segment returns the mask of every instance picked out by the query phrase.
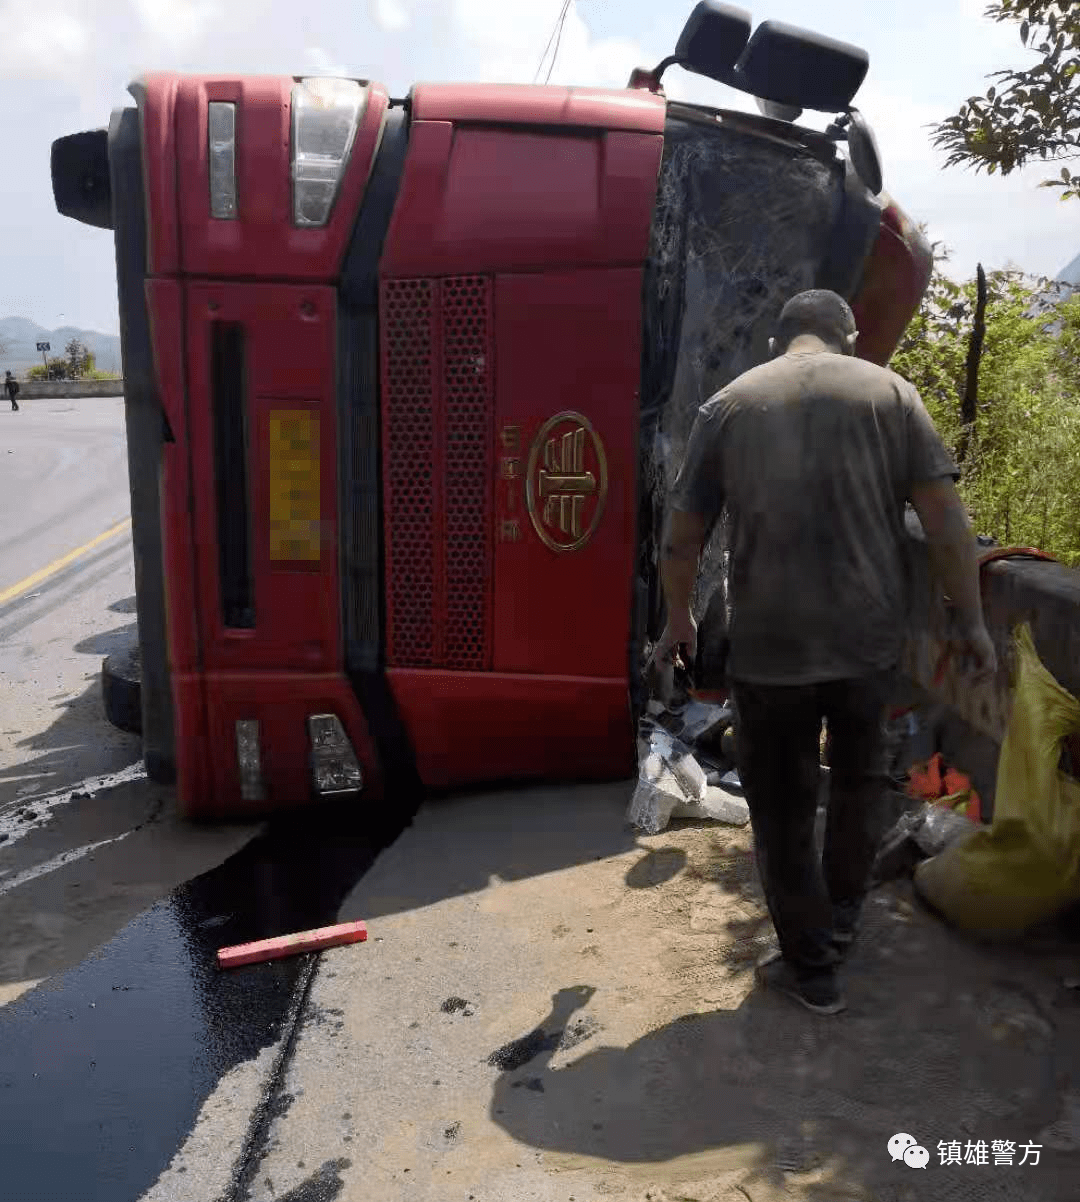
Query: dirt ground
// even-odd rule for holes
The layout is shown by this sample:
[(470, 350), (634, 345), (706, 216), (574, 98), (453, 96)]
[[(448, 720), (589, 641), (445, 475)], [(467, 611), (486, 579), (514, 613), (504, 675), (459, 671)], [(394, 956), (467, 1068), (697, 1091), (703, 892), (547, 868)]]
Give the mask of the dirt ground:
[[(347, 899), (340, 917), (368, 919), (369, 942), (323, 955), (250, 1196), (259, 1199), (324, 1198), (483, 1202), (625, 1199), (658, 1202), (1010, 1200), (1067, 1202), (1080, 1197), (1080, 996), (1066, 981), (1076, 975), (1075, 950), (1056, 936), (1021, 947), (981, 947), (952, 932), (919, 907), (904, 884), (876, 891), (843, 979), (850, 1009), (839, 1017), (821, 1018), (755, 985), (753, 963), (772, 938), (757, 882), (748, 830), (684, 822), (653, 838), (635, 838), (621, 823), (630, 785), (480, 795), (429, 805)], [(923, 1170), (892, 1159), (886, 1145), (897, 1133), (907, 1133), (929, 1151)], [(1016, 1146), (1011, 1166), (991, 1155), (994, 1140)], [(955, 1142), (961, 1163), (945, 1163)]]

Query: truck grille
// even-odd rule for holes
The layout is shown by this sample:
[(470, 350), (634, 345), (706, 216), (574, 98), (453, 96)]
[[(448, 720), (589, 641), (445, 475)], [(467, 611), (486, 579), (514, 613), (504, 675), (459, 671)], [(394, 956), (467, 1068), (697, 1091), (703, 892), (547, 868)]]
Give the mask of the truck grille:
[(386, 529), (387, 663), (391, 666), (482, 670), (490, 666), (490, 626), (492, 559), (492, 408), (490, 329), (491, 283), (482, 276), (384, 281), (381, 288), (380, 322), (382, 331), (384, 495)]

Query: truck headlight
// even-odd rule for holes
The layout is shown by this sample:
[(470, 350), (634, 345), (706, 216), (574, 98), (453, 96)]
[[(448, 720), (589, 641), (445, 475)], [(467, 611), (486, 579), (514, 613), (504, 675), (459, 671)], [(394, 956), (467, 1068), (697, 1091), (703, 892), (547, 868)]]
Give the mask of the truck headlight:
[(299, 80), (292, 92), (292, 148), (293, 224), (302, 227), (321, 227), (327, 223), (342, 179), (348, 164), (357, 129), (367, 106), (369, 89), (357, 81), (335, 78), (316, 77)]

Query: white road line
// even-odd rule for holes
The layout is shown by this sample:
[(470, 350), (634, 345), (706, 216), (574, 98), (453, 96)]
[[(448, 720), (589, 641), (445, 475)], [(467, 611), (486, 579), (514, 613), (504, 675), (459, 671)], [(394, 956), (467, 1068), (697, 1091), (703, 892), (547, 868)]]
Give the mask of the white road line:
[(68, 865), (102, 847), (122, 840), (132, 833), (130, 829), (117, 836), (86, 845), (80, 848), (72, 849), (23, 871), (7, 879), (0, 878), (0, 897), (31, 881)]
[[(39, 829), (42, 824), (41, 820), (49, 817), (52, 811), (75, 800), (85, 800), (83, 796), (75, 798), (75, 794), (92, 795), (119, 785), (145, 779), (145, 766), (141, 760), (110, 775), (92, 777), (70, 787), (50, 794), (20, 797), (8, 803), (0, 814), (0, 834), (5, 834), (9, 837), (0, 844), (0, 854), (19, 840)], [(38, 820), (24, 820), (18, 816), (24, 809), (32, 809), (38, 816)], [(25, 767), (32, 770), (33, 764), (31, 760)]]

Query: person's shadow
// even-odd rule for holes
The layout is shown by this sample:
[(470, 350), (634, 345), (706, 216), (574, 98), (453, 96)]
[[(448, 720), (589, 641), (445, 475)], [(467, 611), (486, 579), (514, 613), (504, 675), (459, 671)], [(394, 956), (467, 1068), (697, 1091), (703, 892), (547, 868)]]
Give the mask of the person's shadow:
[[(520, 1142), (536, 1148), (626, 1163), (663, 1162), (682, 1156), (784, 1136), (784, 1115), (765, 1112), (754, 1100), (767, 1072), (746, 1042), (751, 1028), (742, 1012), (759, 1001), (753, 993), (740, 1010), (686, 1016), (641, 1038), (626, 1048), (602, 1046), (561, 1068), (552, 1068), (552, 1057), (589, 1038), (597, 1029), (586, 1015), (574, 1019), (596, 992), (591, 986), (575, 986), (553, 994), (551, 1010), (535, 1030), (495, 1051), (488, 1062), (504, 1070), (494, 1086), (491, 1119)], [(783, 1039), (773, 1042), (774, 1055), (784, 1060)], [(797, 1133), (798, 1121), (791, 1121), (791, 1134)]]
[[(867, 1050), (852, 1027), (813, 1027), (817, 1021), (786, 1001), (755, 988), (737, 1009), (687, 1015), (648, 1033), (625, 1048), (602, 1046), (555, 1069), (551, 1059), (592, 1037), (600, 1028), (582, 1011), (596, 991), (585, 985), (557, 991), (550, 1012), (535, 1030), (492, 1053), (488, 1063), (503, 1070), (494, 1085), (490, 1119), (523, 1145), (570, 1158), (568, 1167), (597, 1160), (626, 1165), (656, 1165), (661, 1176), (669, 1172), (666, 1163), (683, 1157), (691, 1175), (737, 1181), (737, 1193), (756, 1199), (786, 1197), (785, 1173), (823, 1172), (820, 1182), (806, 1183), (800, 1197), (830, 1199), (878, 1196), (874, 1191), (896, 1183), (884, 1145), (894, 1130), (906, 1130), (921, 1117), (906, 1088), (898, 1098), (865, 1079)], [(855, 1077), (853, 1095), (840, 1082), (843, 1076)], [(945, 1099), (949, 1106), (960, 1106), (960, 1096)]]

